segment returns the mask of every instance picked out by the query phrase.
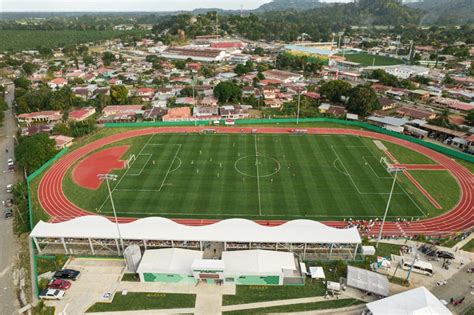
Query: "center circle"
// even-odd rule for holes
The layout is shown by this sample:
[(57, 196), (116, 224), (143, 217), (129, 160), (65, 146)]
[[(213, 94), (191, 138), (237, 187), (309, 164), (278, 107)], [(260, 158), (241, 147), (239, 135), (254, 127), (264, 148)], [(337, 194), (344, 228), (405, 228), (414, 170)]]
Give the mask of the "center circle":
[(281, 166), (278, 160), (272, 157), (267, 156), (263, 156), (249, 155), (240, 158), (236, 160), (234, 166), (236, 171), (241, 174), (245, 176), (252, 177), (260, 177), (260, 178), (273, 176), (281, 170)]

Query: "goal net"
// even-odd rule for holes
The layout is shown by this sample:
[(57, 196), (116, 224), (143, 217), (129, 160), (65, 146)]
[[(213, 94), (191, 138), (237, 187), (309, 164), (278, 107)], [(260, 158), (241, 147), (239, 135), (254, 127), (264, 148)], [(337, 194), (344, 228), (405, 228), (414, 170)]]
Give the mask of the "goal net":
[(136, 156), (134, 154), (130, 154), (129, 158), (126, 160), (125, 165), (126, 168), (130, 168), (131, 164), (136, 160)]
[(387, 158), (385, 157), (381, 157), (380, 162), (385, 169), (390, 173), (398, 171), (402, 171), (406, 169), (405, 168), (395, 164), (389, 162)]

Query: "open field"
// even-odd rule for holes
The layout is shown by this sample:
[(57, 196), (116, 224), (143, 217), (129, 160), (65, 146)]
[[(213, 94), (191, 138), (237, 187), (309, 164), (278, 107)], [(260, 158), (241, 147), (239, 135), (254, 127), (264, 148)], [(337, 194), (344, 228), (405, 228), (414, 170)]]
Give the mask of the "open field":
[[(402, 60), (391, 57), (361, 53), (353, 53), (351, 54), (345, 54), (344, 57), (345, 57), (347, 61), (360, 63), (364, 66), (373, 66), (371, 65), (380, 66), (385, 66), (401, 64), (404, 62)], [(375, 63), (374, 61), (375, 58)]]
[(85, 31), (69, 30), (51, 30), (47, 31), (33, 30), (0, 30), (0, 51), (11, 50), (18, 50), (37, 49), (38, 47), (53, 48), (66, 45), (100, 41), (107, 39), (117, 38), (128, 35), (143, 35), (147, 32), (143, 30), (121, 31), (106, 30), (104, 31), (95, 31), (89, 30)]
[[(219, 134), (215, 135), (157, 134), (124, 140), (112, 146), (129, 145), (126, 156), (133, 154), (137, 157), (129, 169), (113, 171), (120, 176), (117, 181), (111, 183), (115, 205), (119, 216), (141, 217), (155, 215), (174, 217), (217, 218), (242, 217), (253, 219), (290, 219), (299, 218), (328, 219), (350, 217), (380, 217), (383, 213), (393, 179), (379, 162), (383, 152), (376, 147), (370, 139), (346, 135), (241, 135)], [(82, 208), (108, 215), (113, 214), (104, 184), (97, 190), (86, 189), (75, 184), (70, 171), (63, 183), (64, 192), (69, 199)], [(422, 217), (425, 213), (403, 186), (397, 183), (395, 187), (390, 216)]]

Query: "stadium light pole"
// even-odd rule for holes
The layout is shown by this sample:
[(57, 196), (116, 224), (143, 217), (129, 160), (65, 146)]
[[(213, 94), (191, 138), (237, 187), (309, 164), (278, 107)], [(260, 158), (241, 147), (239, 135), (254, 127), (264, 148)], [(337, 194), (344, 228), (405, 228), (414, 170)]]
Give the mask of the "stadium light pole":
[(297, 111), (297, 115), (296, 124), (299, 124), (299, 119), (300, 109), (301, 89), (298, 85), (298, 96)]
[(109, 180), (113, 181), (117, 180), (118, 176), (114, 174), (98, 174), (97, 176), (99, 180), (105, 180), (106, 182), (110, 200), (111, 200), (112, 209), (118, 234), (120, 240), (120, 244), (122, 253), (123, 255), (124, 250), (124, 246), (123, 239), (121, 234), (117, 216), (111, 190), (110, 187)]
[(389, 172), (393, 172), (395, 173), (392, 184), (389, 196), (381, 225), (380, 228), (376, 244), (376, 247), (377, 249), (382, 236), (383, 229), (388, 211), (390, 206), (391, 201), (395, 185), (398, 172), (405, 170), (402, 168), (396, 168), (392, 170), (388, 169)]

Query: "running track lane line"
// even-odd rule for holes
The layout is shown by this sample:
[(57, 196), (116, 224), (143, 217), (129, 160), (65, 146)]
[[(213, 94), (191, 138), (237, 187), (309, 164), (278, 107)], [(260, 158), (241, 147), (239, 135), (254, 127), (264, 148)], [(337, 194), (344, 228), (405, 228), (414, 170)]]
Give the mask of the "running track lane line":
[[(360, 136), (387, 141), (403, 146), (428, 156), (451, 172), (460, 186), (461, 194), (460, 199), (455, 207), (451, 211), (434, 218), (411, 222), (404, 230), (407, 235), (413, 235), (422, 233), (428, 235), (441, 235), (472, 227), (474, 198), (473, 183), (473, 175), (463, 167), (446, 156), (419, 145), (400, 139), (381, 134), (363, 130), (331, 128), (308, 128), (308, 134), (339, 134)], [(62, 180), (70, 166), (83, 156), (110, 143), (131, 137), (156, 133), (176, 133), (197, 132), (203, 128), (197, 127), (166, 127), (162, 128), (150, 128), (133, 130), (117, 134), (97, 140), (73, 151), (63, 156), (47, 170), (40, 182), (37, 192), (40, 203), (43, 208), (52, 218), (51, 222), (61, 222), (75, 217), (94, 214), (80, 208), (69, 201), (62, 191)], [(176, 222), (189, 225), (205, 225), (214, 223), (220, 220), (177, 219)], [(215, 127), (217, 131), (228, 133), (250, 133), (253, 128), (223, 127)], [(291, 128), (264, 127), (257, 128), (259, 133), (288, 133)], [(394, 235), (398, 228), (394, 222), (387, 222), (384, 227), (384, 235)], [(271, 226), (279, 225), (285, 222), (280, 220), (256, 220), (259, 224)], [(335, 227), (345, 227), (345, 223), (340, 221), (326, 221), (325, 224)], [(137, 219), (128, 217), (120, 217), (119, 222), (130, 222)], [(376, 224), (369, 233), (378, 228)]]

